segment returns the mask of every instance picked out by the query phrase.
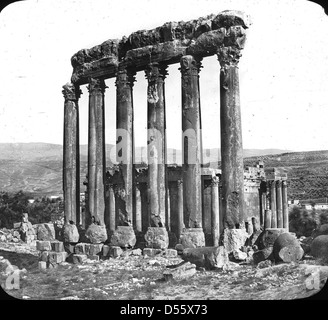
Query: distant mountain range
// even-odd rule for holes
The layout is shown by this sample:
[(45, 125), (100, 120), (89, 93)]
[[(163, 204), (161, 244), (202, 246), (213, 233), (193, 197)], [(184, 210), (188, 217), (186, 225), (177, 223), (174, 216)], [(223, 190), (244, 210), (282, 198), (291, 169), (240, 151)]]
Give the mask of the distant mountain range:
[[(13, 192), (21, 190), (39, 195), (57, 195), (62, 193), (62, 169), (63, 145), (43, 143), (2, 143), (0, 146), (0, 190), (4, 191)], [(257, 160), (263, 160), (266, 168), (278, 167), (284, 168), (288, 175), (289, 198), (294, 199), (299, 199), (328, 197), (328, 151), (292, 152), (288, 150), (272, 149), (244, 149), (244, 165), (254, 165)], [(215, 148), (211, 149), (205, 149), (203, 156), (204, 163), (211, 163), (211, 167), (220, 167), (220, 149)], [(81, 191), (86, 190), (82, 184), (87, 172), (87, 145), (81, 145), (80, 150), (81, 172)], [(168, 148), (168, 163), (181, 163), (181, 150)], [(146, 147), (137, 147), (135, 157), (137, 163), (146, 162), (147, 155), (147, 151)], [(106, 147), (106, 160), (109, 167), (112, 163), (110, 157), (113, 145), (109, 144)]]
[[(63, 153), (63, 146), (58, 144), (40, 143), (0, 143), (0, 160), (34, 161), (38, 160), (57, 161), (62, 161)], [(279, 154), (284, 152), (288, 152), (288, 150), (274, 149), (244, 149), (244, 157), (258, 156), (274, 154)], [(204, 149), (203, 155), (204, 159), (204, 162), (216, 162), (220, 160), (220, 148), (212, 148), (210, 149)], [(170, 148), (167, 149), (168, 163), (174, 163), (176, 162), (181, 163), (181, 150)], [(136, 147), (135, 154), (136, 163), (147, 162), (147, 147)], [(87, 160), (88, 150), (88, 145), (80, 145), (80, 155), (81, 161)], [(111, 152), (114, 145), (110, 144), (106, 144), (106, 154), (107, 162), (111, 165)]]

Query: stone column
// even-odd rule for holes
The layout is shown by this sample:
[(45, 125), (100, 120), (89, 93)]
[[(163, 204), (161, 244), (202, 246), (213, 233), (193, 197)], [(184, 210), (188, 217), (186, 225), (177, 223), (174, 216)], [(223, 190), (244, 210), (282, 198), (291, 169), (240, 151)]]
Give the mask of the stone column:
[(270, 207), (270, 187), (270, 183), (268, 180), (266, 183), (265, 204), (266, 204), (265, 208), (264, 223), (264, 229), (271, 228), (271, 224), (272, 214)]
[(276, 202), (276, 186), (275, 188), (276, 182), (277, 181), (273, 180), (271, 181), (270, 182), (270, 197), (271, 215), (271, 228), (277, 228), (277, 219)]
[(104, 92), (106, 87), (104, 80), (91, 78), (90, 79), (88, 87), (89, 95), (89, 117), (88, 140), (88, 181), (89, 221), (89, 225), (93, 218), (102, 225), (104, 225), (105, 201), (105, 139), (104, 135), (105, 131), (104, 102)]
[(80, 222), (80, 172), (79, 149), (79, 115), (78, 100), (81, 93), (80, 89), (69, 83), (63, 86), (63, 94), (65, 99), (64, 108), (64, 128), (63, 151), (63, 185), (64, 207), (65, 218), (66, 222), (72, 221), (79, 226)]
[(132, 97), (133, 86), (135, 79), (135, 70), (128, 70), (124, 68), (119, 68), (116, 79), (117, 95), (117, 111), (116, 118), (117, 116), (116, 129), (117, 127), (116, 155), (117, 161), (120, 165), (121, 175), (123, 182), (121, 187), (122, 203), (123, 207), (118, 208), (120, 212), (119, 216), (121, 219), (120, 224), (125, 225), (132, 225), (133, 215), (133, 201), (134, 165), (133, 160), (134, 156), (133, 107), (133, 95)]
[(148, 180), (149, 202), (149, 214), (151, 227), (165, 227), (165, 217), (166, 198), (165, 155), (166, 152), (165, 147), (165, 113), (164, 80), (167, 74), (166, 65), (160, 65), (157, 63), (151, 63), (145, 71), (148, 82), (147, 100), (148, 104), (148, 143)]
[(168, 184), (167, 183), (166, 192), (167, 202), (167, 206), (166, 223), (166, 227), (168, 231), (171, 231), (171, 218), (170, 201), (170, 190), (168, 186)]
[(218, 246), (219, 244), (220, 229), (219, 222), (219, 178), (213, 175), (212, 180), (211, 187), (212, 191), (211, 198), (211, 222), (212, 230), (213, 246)]
[(245, 223), (244, 192), (244, 178), (243, 153), (241, 116), (239, 86), (238, 64), (240, 56), (240, 49), (231, 47), (222, 47), (218, 49), (217, 55), (221, 66), (220, 73), (220, 114), (221, 136), (221, 158), (222, 180), (222, 207), (224, 219), (224, 227), (229, 229), (243, 227)]
[(202, 157), (200, 128), (201, 126), (200, 120), (199, 91), (199, 72), (201, 65), (200, 60), (190, 55), (186, 55), (180, 59), (182, 79), (182, 125), (183, 139), (182, 143), (183, 157), (183, 162), (182, 166), (184, 187), (183, 188), (184, 220), (187, 228), (202, 228), (202, 201), (201, 178), (201, 161)]
[(282, 193), (283, 211), (283, 228), (287, 229), (288, 232), (289, 230), (289, 214), (288, 205), (287, 188), (287, 181), (283, 180), (282, 183)]
[(271, 226), (272, 214), (271, 209), (266, 209), (265, 212), (264, 227), (264, 229), (271, 228)]
[(169, 240), (168, 233), (166, 229), (166, 206), (167, 202), (166, 195), (166, 154), (165, 123), (165, 101), (164, 80), (167, 74), (167, 65), (156, 63), (150, 63), (145, 71), (146, 77), (148, 81), (147, 95), (148, 113), (147, 117), (148, 139), (147, 143), (148, 161), (148, 211), (150, 219), (150, 225), (145, 235), (146, 245), (148, 247), (163, 249), (167, 248), (169, 244)]
[(283, 228), (283, 210), (282, 191), (282, 184), (281, 180), (277, 180), (279, 181), (276, 181), (276, 189), (277, 207), (277, 227), (279, 228)]
[(264, 184), (260, 190), (260, 193), (261, 209), (260, 224), (262, 228), (264, 226), (265, 216), (265, 211), (267, 206), (266, 201), (266, 186), (265, 188)]
[(184, 228), (185, 228), (184, 224), (183, 209), (183, 182), (182, 180), (178, 180), (177, 183), (177, 193), (178, 199), (177, 203), (178, 209), (178, 239), (182, 233)]
[(136, 207), (135, 212), (136, 214), (135, 219), (135, 223), (136, 231), (138, 232), (142, 232), (142, 203), (141, 196), (140, 187), (139, 183), (137, 183), (135, 189), (135, 199)]
[(112, 234), (115, 230), (116, 226), (116, 219), (115, 200), (115, 195), (114, 188), (113, 184), (110, 183), (108, 186), (109, 195), (108, 198), (109, 216), (109, 230)]
[(182, 89), (182, 142), (183, 162), (182, 167), (183, 185), (183, 200), (184, 220), (186, 228), (180, 236), (180, 243), (185, 247), (200, 247), (205, 246), (205, 237), (202, 226), (202, 180), (201, 171), (202, 153), (201, 132), (200, 103), (199, 78), (199, 72), (201, 67), (200, 58), (190, 55), (185, 55), (180, 60), (181, 69)]

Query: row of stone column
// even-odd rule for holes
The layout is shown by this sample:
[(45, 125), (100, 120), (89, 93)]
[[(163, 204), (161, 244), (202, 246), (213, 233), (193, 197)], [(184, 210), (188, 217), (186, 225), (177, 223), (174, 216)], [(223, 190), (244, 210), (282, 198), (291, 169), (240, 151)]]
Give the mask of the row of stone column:
[(266, 193), (262, 193), (261, 200), (264, 211), (264, 228), (284, 228), (289, 229), (288, 207), (287, 190), (287, 181), (283, 180), (272, 180), (267, 182), (266, 188), (267, 188)]
[[(213, 176), (211, 180), (211, 213), (212, 239), (214, 245), (218, 245), (220, 233), (220, 220), (219, 187), (219, 179), (217, 176)], [(177, 196), (177, 224), (176, 228), (177, 232), (178, 239), (185, 229), (184, 211), (183, 204), (183, 180), (176, 180)], [(107, 198), (109, 210), (108, 211), (108, 229), (113, 233), (117, 227), (115, 205), (115, 187), (113, 184), (109, 184)], [(142, 207), (141, 188), (139, 183), (136, 183), (134, 188), (135, 198), (135, 202), (134, 206), (135, 210), (135, 221), (134, 228), (136, 232), (140, 233), (143, 231), (142, 226), (143, 226), (142, 219)], [(170, 189), (167, 187), (168, 208), (166, 218), (166, 227), (168, 231), (171, 231), (170, 202)]]
[[(240, 106), (239, 97), (238, 62), (240, 54), (221, 47), (217, 52), (221, 67), (220, 76), (220, 87), (221, 107), (220, 111), (222, 170), (222, 205), (225, 226), (231, 228), (238, 227), (244, 220), (243, 167)], [(188, 55), (182, 57), (180, 62), (182, 79), (182, 121), (183, 143), (183, 178), (184, 186), (181, 191), (183, 196), (179, 207), (183, 208), (184, 225), (188, 228), (202, 228), (201, 160), (202, 156), (199, 74), (201, 66), (201, 58)], [(148, 201), (149, 225), (155, 227), (167, 226), (166, 221), (168, 212), (167, 181), (166, 177), (165, 96), (164, 80), (167, 74), (167, 65), (158, 63), (150, 63), (145, 71), (148, 82), (147, 95), (148, 114), (147, 118), (148, 138)], [(102, 78), (90, 78), (88, 87), (89, 95), (88, 156), (88, 218), (86, 225), (90, 224), (92, 216), (100, 224), (105, 224), (105, 139), (104, 94), (106, 86)], [(133, 86), (135, 71), (131, 69), (119, 68), (116, 81), (117, 93), (117, 160), (122, 162), (121, 168), (122, 182), (121, 190), (124, 206), (122, 222), (126, 225), (133, 225), (133, 194), (134, 178), (133, 161), (134, 139), (133, 116)], [(63, 89), (65, 100), (64, 125), (64, 148), (63, 183), (66, 219), (78, 223), (79, 189), (79, 135), (78, 102), (80, 91), (79, 87), (68, 83)], [(109, 207), (110, 212), (115, 209)], [(214, 207), (214, 212), (219, 209)]]

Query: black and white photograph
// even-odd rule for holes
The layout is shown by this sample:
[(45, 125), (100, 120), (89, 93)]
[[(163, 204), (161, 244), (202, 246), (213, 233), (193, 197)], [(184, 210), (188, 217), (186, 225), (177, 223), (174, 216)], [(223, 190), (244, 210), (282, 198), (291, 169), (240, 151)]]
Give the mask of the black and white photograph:
[(217, 313), (211, 300), (327, 300), (328, 250), (328, 9), (319, 3), (307, 0), (61, 0), (23, 0), (2, 4), (0, 15), (0, 300), (47, 300), (120, 301), (119, 307), (112, 310), (112, 316), (139, 315), (148, 317), (174, 315), (208, 316)]

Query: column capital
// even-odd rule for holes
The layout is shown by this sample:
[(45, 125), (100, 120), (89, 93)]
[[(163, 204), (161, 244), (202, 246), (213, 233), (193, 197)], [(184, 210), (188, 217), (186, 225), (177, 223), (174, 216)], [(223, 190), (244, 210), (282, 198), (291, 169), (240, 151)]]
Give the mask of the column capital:
[(223, 46), (217, 49), (217, 57), (220, 64), (222, 70), (226, 69), (230, 67), (237, 67), (239, 62), (240, 57), (242, 56), (241, 51), (241, 49), (233, 46)]
[(61, 87), (64, 89), (62, 90), (63, 96), (64, 94), (65, 101), (70, 100), (70, 101), (74, 101), (79, 99), (82, 92), (79, 87), (71, 83), (67, 83)]
[(136, 79), (135, 80), (136, 72), (135, 70), (130, 68), (128, 69), (123, 67), (119, 67), (116, 77), (116, 81), (115, 83), (117, 87), (126, 87), (128, 86), (132, 88)]
[(202, 68), (201, 62), (202, 58), (197, 57), (190, 55), (184, 55), (186, 56), (182, 56), (180, 60), (180, 64), (181, 68), (178, 69), (182, 72), (182, 76), (199, 76), (200, 69)]
[(103, 94), (104, 93), (106, 88), (108, 88), (106, 85), (104, 80), (103, 79), (95, 78), (89, 78), (89, 84), (87, 87), (88, 90), (90, 94), (95, 93), (99, 93)]
[(272, 188), (276, 187), (275, 186), (276, 181), (274, 180), (268, 180), (267, 182), (269, 187)]
[(279, 189), (282, 185), (282, 181), (280, 180), (276, 180), (276, 185)]
[(168, 73), (167, 71), (167, 67), (169, 67), (165, 64), (162, 64), (155, 62), (148, 64), (145, 70), (145, 76), (148, 81), (149, 82), (153, 82), (164, 81)]
[(217, 187), (218, 186), (220, 181), (219, 178), (220, 177), (214, 176), (213, 176), (211, 180), (211, 186), (213, 187)]

